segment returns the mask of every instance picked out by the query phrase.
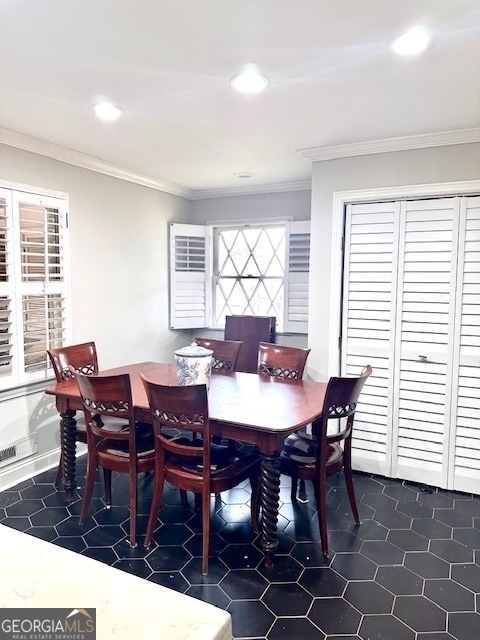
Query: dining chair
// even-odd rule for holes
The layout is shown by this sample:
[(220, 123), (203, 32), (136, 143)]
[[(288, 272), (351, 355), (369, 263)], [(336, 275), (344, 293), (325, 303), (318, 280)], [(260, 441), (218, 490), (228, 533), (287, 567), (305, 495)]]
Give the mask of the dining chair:
[[(209, 538), (210, 534), (210, 512), (211, 494), (217, 494), (235, 487), (248, 478), (252, 487), (251, 508), (251, 522), (253, 530), (258, 533), (260, 455), (255, 452), (243, 453), (224, 449), (219, 456), (210, 446), (211, 439), (207, 390), (206, 385), (172, 386), (161, 385), (148, 380), (142, 376), (154, 424), (155, 458), (154, 491), (144, 544), (148, 549), (152, 540), (162, 499), (164, 483), (168, 482), (183, 491), (190, 491), (201, 496), (202, 522), (202, 575), (208, 575)], [(172, 437), (172, 428), (180, 432), (180, 436)]]
[(304, 370), (310, 349), (284, 346), (265, 342), (259, 342), (257, 372), (260, 375), (288, 379), (302, 379)]
[[(236, 371), (236, 366), (240, 350), (243, 344), (243, 340), (216, 340), (197, 337), (194, 341), (200, 346), (213, 350), (214, 354), (213, 353), (212, 373), (223, 373)], [(227, 446), (236, 450), (237, 443), (230, 439), (226, 441)], [(212, 439), (215, 444), (222, 445), (222, 438), (219, 436), (214, 436)]]
[(302, 379), (307, 359), (310, 352), (310, 348), (302, 348), (285, 346), (264, 342), (260, 342), (258, 351), (257, 374), (264, 376), (269, 376), (284, 379), (297, 380)]
[[(87, 428), (87, 468), (86, 483), (79, 523), (82, 525), (88, 512), (93, 492), (97, 467), (102, 467), (105, 486), (105, 498), (108, 509), (111, 504), (111, 479), (112, 471), (129, 474), (129, 508), (130, 512), (129, 543), (131, 547), (136, 547), (137, 489), (137, 473), (153, 471), (155, 464), (155, 455), (152, 428), (146, 429), (142, 423), (135, 424), (130, 378), (129, 374), (103, 376), (99, 375), (91, 376), (77, 372), (75, 375), (82, 400)], [(94, 419), (95, 415), (109, 416), (109, 423), (101, 426)], [(111, 430), (110, 423), (115, 417), (122, 426), (121, 430)]]
[[(281, 473), (292, 477), (291, 498), (293, 504), (297, 504), (297, 490), (298, 480), (312, 480), (316, 500), (321, 542), (324, 556), (328, 558), (328, 542), (326, 512), (326, 478), (339, 472), (343, 469), (350, 506), (356, 523), (360, 524), (354, 489), (351, 461), (352, 435), (355, 413), (359, 397), (365, 383), (372, 372), (370, 365), (366, 365), (358, 377), (330, 377), (323, 404), (321, 417), (314, 425), (314, 436), (311, 442), (311, 451), (314, 455), (314, 462), (303, 462), (291, 453), (298, 448), (299, 434), (293, 434), (286, 439), (284, 449), (280, 455)], [(328, 425), (332, 421), (337, 421), (335, 432), (327, 434)]]
[[(73, 378), (75, 374), (70, 370), (72, 366), (75, 371), (86, 375), (90, 375), (98, 373), (98, 363), (96, 347), (94, 342), (88, 342), (47, 350), (55, 375), (57, 383)], [(87, 443), (86, 425), (83, 419), (77, 419), (76, 432), (76, 440), (85, 444)], [(63, 475), (63, 453), (61, 453), (56, 477), (55, 486), (59, 488)]]
[(196, 337), (195, 340), (196, 344), (205, 348), (213, 350), (213, 355), (212, 372), (214, 373), (218, 372), (235, 371), (238, 357), (240, 349), (243, 345), (243, 341), (237, 340), (218, 340)]

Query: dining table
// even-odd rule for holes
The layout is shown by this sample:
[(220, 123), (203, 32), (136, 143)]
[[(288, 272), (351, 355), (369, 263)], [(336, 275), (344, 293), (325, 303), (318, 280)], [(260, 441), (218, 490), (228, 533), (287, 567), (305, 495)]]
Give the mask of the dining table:
[[(322, 409), (327, 383), (308, 380), (292, 380), (241, 372), (212, 373), (208, 395), (211, 435), (256, 446), (261, 455), (261, 546), (266, 567), (273, 566), (275, 552), (278, 546), (277, 528), (280, 490), (280, 456), (285, 438), (291, 433), (321, 418)], [(75, 460), (76, 456), (76, 412), (84, 410), (76, 379), (70, 379), (47, 386), (45, 393), (54, 396), (60, 417), (61, 445), (64, 463), (64, 473), (62, 481), (68, 503), (73, 500), (76, 486)], [(152, 424), (152, 417), (143, 383), (140, 374), (155, 383), (167, 385), (177, 385), (177, 365), (152, 362), (141, 362), (100, 371), (97, 375), (116, 375), (129, 373), (131, 382), (135, 421)]]

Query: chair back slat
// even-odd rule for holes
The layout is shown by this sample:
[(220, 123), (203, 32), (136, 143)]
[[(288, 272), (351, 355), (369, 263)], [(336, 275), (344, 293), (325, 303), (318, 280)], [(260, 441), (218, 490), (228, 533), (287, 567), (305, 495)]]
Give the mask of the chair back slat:
[(96, 348), (94, 342), (89, 342), (48, 350), (47, 351), (58, 383), (59, 382), (73, 378), (76, 372), (86, 375), (92, 375), (98, 372), (98, 364)]
[[(84, 407), (85, 417), (88, 427), (97, 437), (106, 437), (113, 440), (130, 440), (133, 451), (135, 451), (135, 429), (130, 427), (135, 425), (130, 378), (129, 374), (123, 374), (111, 376), (93, 375), (87, 375), (75, 372), (71, 366), (71, 371), (77, 382)], [(94, 419), (98, 414), (127, 421), (130, 428), (120, 431), (111, 430), (111, 427), (104, 428), (103, 424)]]
[(244, 342), (240, 340), (218, 340), (196, 337), (195, 342), (200, 346), (214, 351), (213, 356), (212, 371), (216, 372), (235, 371), (240, 349)]
[(260, 341), (258, 355), (258, 367), (257, 372), (261, 375), (287, 379), (302, 379), (304, 370), (310, 349), (305, 349), (293, 347), (289, 347)]
[(322, 437), (326, 438), (327, 430), (327, 424), (329, 420), (348, 418), (346, 425), (343, 429), (339, 429), (338, 433), (329, 437), (331, 442), (342, 440), (349, 436), (352, 428), (354, 416), (360, 394), (366, 381), (372, 372), (370, 365), (367, 365), (358, 377), (331, 377), (328, 384), (325, 396), (322, 412)]
[[(210, 465), (210, 428), (208, 408), (208, 398), (206, 385), (171, 386), (154, 383), (141, 376), (146, 392), (153, 420), (155, 440), (164, 450), (176, 455), (190, 457), (203, 458), (205, 465)], [(171, 438), (172, 429), (187, 433), (185, 438)], [(194, 439), (192, 433), (196, 434)]]

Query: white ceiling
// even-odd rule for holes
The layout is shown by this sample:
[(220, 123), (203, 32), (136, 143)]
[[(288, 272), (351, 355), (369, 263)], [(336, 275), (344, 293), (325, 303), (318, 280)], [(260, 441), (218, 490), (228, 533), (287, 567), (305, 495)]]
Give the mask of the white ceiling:
[[(83, 153), (102, 166), (111, 165), (191, 197), (265, 189), (266, 184), (301, 188), (311, 177), (311, 162), (298, 150), (477, 128), (480, 124), (480, 0), (131, 0), (0, 0), (0, 111), (1, 141), (82, 162)], [(420, 57), (398, 58), (385, 46), (393, 37), (417, 23), (434, 30), (434, 44)], [(236, 92), (228, 83), (247, 63), (256, 63), (271, 82), (263, 94), (246, 96)], [(107, 124), (96, 120), (88, 108), (102, 95), (125, 110), (122, 119)], [(238, 179), (236, 172), (254, 172), (254, 178)], [(58, 145), (64, 149), (30, 140), (27, 136)]]

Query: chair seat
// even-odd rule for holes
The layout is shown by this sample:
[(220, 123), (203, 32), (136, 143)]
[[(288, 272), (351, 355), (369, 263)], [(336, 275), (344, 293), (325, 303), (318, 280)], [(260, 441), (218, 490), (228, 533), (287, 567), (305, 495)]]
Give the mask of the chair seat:
[[(297, 447), (285, 446), (280, 456), (282, 466), (288, 466), (289, 471), (294, 467), (302, 469), (304, 477), (310, 475), (314, 476), (316, 468), (316, 453), (317, 445), (316, 441), (312, 439), (309, 445), (308, 453), (314, 455), (306, 455), (302, 457), (302, 449), (298, 442), (295, 443)], [(340, 445), (335, 443), (327, 445), (327, 458), (326, 462), (327, 468), (342, 461), (343, 455), (343, 451)], [(291, 434), (296, 436), (298, 434)]]
[(286, 438), (281, 456), (297, 463), (305, 464), (314, 463), (316, 459), (317, 441), (314, 437), (307, 434), (301, 434), (297, 432), (291, 434)]
[[(136, 423), (137, 435), (136, 439), (137, 445), (137, 457), (141, 458), (147, 456), (154, 456), (154, 439), (152, 425), (141, 423)], [(98, 450), (100, 455), (105, 452), (114, 455), (126, 458), (129, 458), (129, 444), (127, 440), (110, 440), (107, 438), (99, 443)], [(111, 430), (118, 433), (128, 431), (128, 424), (119, 425), (119, 428)], [(108, 429), (108, 427), (104, 426), (103, 429)]]
[[(232, 455), (229, 461), (223, 459), (221, 463), (212, 462), (210, 466), (210, 472), (212, 477), (212, 481), (219, 481), (223, 476), (230, 479), (238, 475), (247, 473), (246, 477), (248, 477), (248, 472), (252, 466), (258, 464), (260, 460), (260, 456), (254, 453), (241, 456)], [(199, 464), (198, 459), (192, 459), (191, 462), (180, 457), (173, 456), (168, 458), (165, 464), (166, 468), (172, 470), (184, 470), (190, 474), (198, 474), (201, 478), (203, 470), (203, 466)]]
[[(257, 477), (260, 472), (260, 455), (255, 452), (237, 458), (232, 463), (219, 467), (211, 464), (210, 473), (210, 493), (219, 494), (236, 486), (248, 478)], [(192, 465), (187, 464), (184, 457), (171, 456), (165, 459), (164, 472), (165, 480), (182, 489), (190, 490), (195, 493), (202, 493), (203, 485), (203, 470), (198, 463), (198, 459), (192, 461)], [(258, 530), (258, 524), (252, 524), (254, 531)]]
[[(123, 425), (119, 423), (118, 419), (109, 418), (108, 416), (93, 416), (98, 420), (96, 421), (101, 421), (104, 429), (111, 431), (120, 432), (126, 429), (128, 429), (128, 425)], [(86, 424), (83, 416), (76, 419), (76, 425), (77, 435), (80, 434), (79, 440), (84, 433), (86, 439)]]
[[(226, 470), (230, 473), (234, 469), (233, 465), (237, 463), (238, 468), (245, 466), (245, 461), (250, 459), (258, 460), (258, 454), (251, 458), (246, 454), (241, 454), (227, 445), (210, 442), (210, 469), (212, 476), (220, 474)], [(201, 475), (203, 471), (203, 467), (199, 458), (194, 458), (188, 459), (184, 456), (166, 455), (167, 460), (166, 465), (172, 468), (184, 469), (187, 472)], [(204, 445), (201, 438), (194, 438), (191, 440), (186, 437), (177, 437), (172, 440), (180, 444), (194, 446), (200, 448)], [(249, 466), (248, 460), (247, 465)]]

